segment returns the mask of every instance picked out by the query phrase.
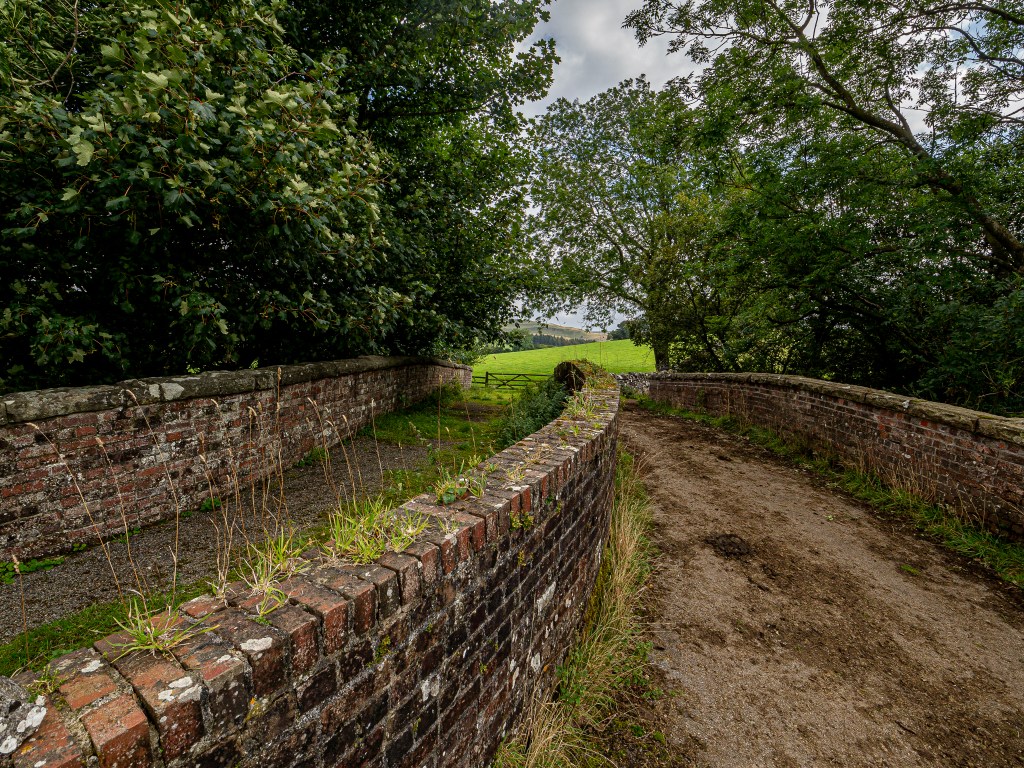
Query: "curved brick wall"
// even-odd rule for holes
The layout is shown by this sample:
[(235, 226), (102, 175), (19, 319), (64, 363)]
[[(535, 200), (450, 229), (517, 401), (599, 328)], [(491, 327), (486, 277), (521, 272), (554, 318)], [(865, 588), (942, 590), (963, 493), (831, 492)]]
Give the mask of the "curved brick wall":
[(182, 512), (198, 507), (208, 492), (207, 471), (216, 485), (227, 480), (232, 466), (239, 470), (242, 484), (268, 474), (269, 452), (279, 450), (286, 466), (303, 457), (326, 433), (331, 443), (368, 423), (371, 416), (423, 398), (444, 382), (455, 380), (469, 387), (471, 369), (434, 359), (364, 357), (351, 360), (228, 372), (210, 372), (185, 377), (130, 380), (115, 385), (15, 393), (0, 397), (0, 559), (23, 558), (68, 551), (77, 542), (96, 544), (98, 537), (124, 532), (120, 504), (123, 497), (131, 528), (174, 517), (175, 501), (167, 476), (172, 478)]
[(388, 553), (371, 566), (322, 564), (282, 585), (290, 603), (270, 614), (268, 624), (254, 622), (251, 601), (239, 591), (227, 602), (202, 597), (185, 605), (175, 621), (203, 619), (214, 629), (175, 649), (171, 659), (136, 652), (119, 658), (112, 637), (54, 662), (62, 679), (39, 731), (10, 758), (16, 768), (82, 766), (94, 757), (100, 766), (203, 766), (435, 768), (488, 765), (501, 740), (535, 697), (551, 695), (557, 666), (581, 620), (598, 571), (613, 498), (619, 393), (612, 387), (596, 391), (597, 415), (575, 421), (560, 419), (494, 457), (485, 496), (438, 508), (424, 495), (404, 506), (431, 516), (433, 527), (402, 553)]
[(913, 490), (929, 500), (962, 508), (993, 530), (1016, 540), (1024, 540), (1024, 419), (1012, 419), (867, 388), (793, 376), (765, 374), (654, 374), (650, 382), (650, 396), (655, 400), (691, 410), (702, 410), (715, 415), (732, 415), (783, 434), (803, 438), (852, 464), (877, 473), (883, 479)]

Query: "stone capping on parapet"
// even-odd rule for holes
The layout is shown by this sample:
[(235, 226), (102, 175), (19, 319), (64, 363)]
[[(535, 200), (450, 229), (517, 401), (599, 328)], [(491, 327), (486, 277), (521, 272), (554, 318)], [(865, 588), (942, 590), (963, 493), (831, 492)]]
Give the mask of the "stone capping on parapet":
[(468, 366), (429, 357), (398, 357), (362, 356), (353, 359), (267, 367), (252, 369), (207, 371), (193, 375), (131, 379), (108, 385), (58, 388), (18, 392), (0, 396), (0, 425), (37, 421), (60, 416), (140, 405), (163, 403), (192, 398), (215, 397), (273, 389), (280, 385), (288, 385), (358, 373), (417, 365), (429, 365), (468, 370)]
[(656, 381), (735, 382), (784, 388), (824, 395), (903, 413), (933, 422), (944, 424), (987, 437), (1024, 446), (1024, 418), (1011, 418), (866, 387), (791, 375), (759, 373), (688, 373), (660, 372), (651, 374), (651, 379)]

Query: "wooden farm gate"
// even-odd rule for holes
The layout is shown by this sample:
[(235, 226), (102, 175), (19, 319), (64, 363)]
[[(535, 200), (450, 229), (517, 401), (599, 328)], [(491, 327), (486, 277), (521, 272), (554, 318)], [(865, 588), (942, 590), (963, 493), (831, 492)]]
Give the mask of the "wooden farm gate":
[(488, 372), (481, 374), (474, 374), (472, 379), (474, 384), (480, 384), (491, 387), (516, 389), (526, 387), (531, 383), (535, 383), (550, 380), (551, 374), (538, 374), (503, 372)]

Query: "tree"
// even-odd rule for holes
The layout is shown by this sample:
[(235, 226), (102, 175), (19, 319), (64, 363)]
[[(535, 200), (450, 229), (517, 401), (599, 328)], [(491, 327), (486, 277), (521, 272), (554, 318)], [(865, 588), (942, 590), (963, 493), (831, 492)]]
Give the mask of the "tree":
[[(978, 158), (1000, 156), (1021, 149), (1020, 99), (1024, 92), (1024, 6), (1017, 0), (987, 4), (925, 0), (905, 2), (758, 0), (724, 3), (712, 0), (686, 4), (650, 0), (626, 18), (642, 43), (654, 35), (672, 35), (671, 50), (685, 50), (697, 64), (712, 64), (702, 77), (701, 87), (708, 100), (726, 99), (748, 119), (748, 130), (761, 129), (769, 136), (793, 127), (792, 115), (810, 109), (833, 113), (845, 119), (836, 122), (838, 129), (848, 132), (867, 129), (881, 142), (900, 148), (920, 184), (950, 199), (962, 210), (986, 241), (985, 255), (990, 269), (999, 274), (1024, 273), (1021, 212), (1000, 203), (999, 187), (1021, 182), (1018, 172), (1003, 175), (979, 173)], [(915, 131), (912, 113), (923, 114), (923, 124)]]
[(90, 382), (276, 357), (280, 349), (357, 351), (376, 336), (397, 303), (395, 293), (366, 279), (379, 258), (372, 248), (380, 175), (378, 154), (347, 120), (357, 104), (339, 93), (337, 62), (303, 60), (283, 43), (273, 4), (259, 1), (191, 5), (114, 0), (73, 6), (21, 0), (4, 6), (0, 21), (5, 41), (0, 66), (10, 78), (0, 96), (0, 215), (2, 219), (0, 306), (0, 386), (5, 388)]
[(608, 333), (608, 340), (628, 340), (630, 337), (630, 325), (629, 321), (623, 321), (618, 326)]
[[(790, 371), (879, 386), (992, 409), (1020, 408), (1024, 371), (1020, 192), (1021, 184), (1021, 7), (1018, 2), (983, 5), (932, 2), (870, 3), (859, 0), (806, 4), (774, 1), (669, 3), (650, 1), (627, 19), (642, 41), (657, 33), (673, 35), (672, 45), (706, 66), (695, 81), (696, 144), (717, 162), (705, 172), (732, 193), (716, 216), (711, 276), (721, 291), (738, 279), (746, 283), (755, 296), (730, 327), (726, 347), (742, 369)], [(761, 342), (752, 355), (744, 346), (760, 338)]]
[(670, 345), (681, 332), (689, 301), (696, 295), (679, 295), (702, 290), (692, 279), (706, 250), (703, 238), (710, 202), (701, 190), (687, 146), (686, 133), (691, 117), (676, 86), (656, 93), (643, 77), (623, 82), (586, 102), (557, 100), (537, 124), (531, 136), (537, 156), (529, 197), (537, 209), (533, 222), (539, 253), (556, 279), (549, 285), (548, 309), (589, 299), (595, 319), (609, 320), (612, 309), (632, 313), (643, 319), (630, 327), (636, 343), (652, 343), (658, 368), (668, 365)]
[(89, 383), (251, 362), (294, 362), (367, 353), (450, 351), (502, 335), (501, 328), (534, 271), (513, 267), (525, 258), (523, 183), (530, 159), (515, 140), (521, 127), (513, 105), (544, 92), (555, 56), (549, 40), (517, 55), (513, 48), (531, 32), (540, 15), (540, 2), (312, 2), (308, 0), (91, 0), (15, 0), (0, 7), (0, 70), (6, 77), (0, 93), (0, 268), (7, 279), (0, 287), (0, 389)]
[(380, 277), (410, 300), (386, 341), (388, 348), (400, 351), (442, 350), (502, 340), (502, 328), (513, 319), (515, 297), (532, 289), (540, 275), (528, 257), (523, 186), (532, 161), (522, 141), (524, 121), (514, 108), (528, 100), (540, 98), (550, 84), (555, 57), (553, 41), (543, 40), (521, 47), (545, 13), (546, 0), (388, 0), (371, 4), (357, 0), (291, 0), (286, 25), (294, 47), (315, 58), (326, 51), (345, 50), (347, 65), (342, 88), (358, 102), (357, 125), (371, 136), (375, 145), (396, 159), (381, 198), (384, 274)]

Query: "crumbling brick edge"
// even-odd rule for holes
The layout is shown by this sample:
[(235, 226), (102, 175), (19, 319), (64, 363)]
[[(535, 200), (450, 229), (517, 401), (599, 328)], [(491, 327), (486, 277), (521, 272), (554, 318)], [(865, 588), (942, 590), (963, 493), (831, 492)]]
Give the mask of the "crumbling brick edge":
[(1016, 541), (1024, 541), (1024, 421), (858, 386), (801, 377), (771, 374), (687, 373), (660, 373), (650, 376), (650, 398), (680, 408), (703, 411), (713, 415), (731, 416), (804, 441), (840, 457), (848, 465), (875, 473), (891, 485), (903, 487), (932, 502), (949, 505), (963, 511), (988, 528)]
[(438, 359), (402, 357), (364, 357), (349, 360), (238, 371), (212, 371), (193, 376), (125, 381), (115, 385), (15, 393), (0, 397), (0, 559), (37, 557), (68, 552), (77, 544), (95, 545), (99, 539), (123, 533), (122, 503), (131, 528), (142, 527), (199, 507), (213, 487), (217, 495), (229, 497), (236, 473), (243, 486), (272, 474), (278, 456), (288, 467), (325, 439), (332, 444), (369, 423), (372, 417), (424, 398), (440, 385), (453, 380), (469, 387), (472, 369)]
[(425, 495), (405, 504), (405, 509), (429, 515), (433, 526), (402, 553), (387, 553), (370, 567), (323, 563), (281, 585), (289, 601), (261, 623), (254, 620), (252, 602), (236, 587), (227, 602), (207, 596), (188, 602), (172, 620), (187, 623), (202, 621), (213, 629), (173, 649), (173, 659), (137, 652), (119, 656), (117, 635), (57, 660), (52, 666), (60, 681), (41, 729), (8, 760), (17, 768), (98, 765), (122, 768), (139, 766), (400, 767), (484, 766), (535, 697), (549, 697), (556, 683), (555, 671), (581, 621), (598, 571), (613, 499), (618, 423), (618, 389), (611, 386), (591, 393), (597, 411), (583, 419), (560, 418), (484, 463), (488, 483), (484, 495), (439, 508)]

